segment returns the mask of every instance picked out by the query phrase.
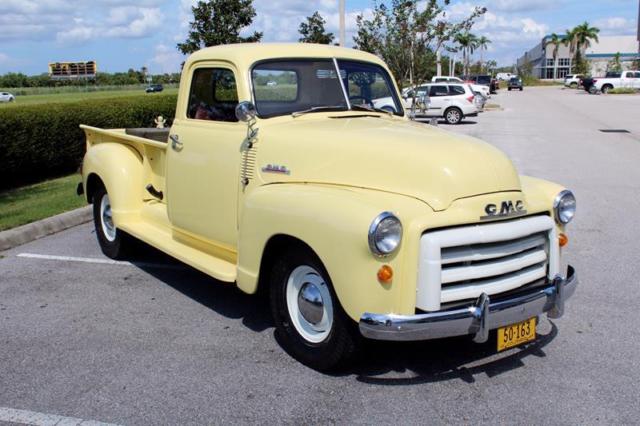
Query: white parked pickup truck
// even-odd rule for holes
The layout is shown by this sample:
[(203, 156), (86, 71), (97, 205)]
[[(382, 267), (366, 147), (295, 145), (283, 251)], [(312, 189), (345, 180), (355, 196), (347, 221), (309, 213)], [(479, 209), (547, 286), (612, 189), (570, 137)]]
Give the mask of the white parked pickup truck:
[(592, 80), (595, 88), (603, 93), (608, 93), (610, 89), (619, 88), (632, 88), (640, 90), (640, 71), (624, 71), (619, 78), (600, 78)]

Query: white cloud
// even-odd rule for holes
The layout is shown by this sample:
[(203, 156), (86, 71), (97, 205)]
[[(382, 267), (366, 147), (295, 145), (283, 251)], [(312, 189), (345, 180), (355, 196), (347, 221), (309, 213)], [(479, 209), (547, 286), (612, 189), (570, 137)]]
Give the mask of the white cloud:
[(127, 38), (149, 36), (162, 25), (164, 19), (159, 7), (165, 0), (154, 1), (150, 0), (94, 0), (90, 2), (83, 0), (0, 0), (0, 40), (49, 40), (53, 38), (59, 43), (77, 43), (100, 37)]
[(632, 35), (636, 32), (637, 28), (637, 24), (635, 20), (628, 19), (623, 17), (611, 17), (605, 18), (596, 21), (594, 26), (600, 29), (601, 31), (600, 35)]
[(0, 52), (0, 64), (5, 65), (3, 64), (7, 64), (11, 61), (10, 60), (9, 56), (5, 54)]
[(488, 8), (493, 11), (512, 12), (526, 12), (551, 8), (563, 2), (556, 0), (494, 0), (486, 4)]
[(132, 8), (127, 8), (128, 10), (119, 16), (116, 14), (115, 19), (119, 20), (119, 25), (108, 27), (105, 32), (106, 37), (123, 38), (134, 38), (143, 37), (151, 34), (162, 26), (164, 17), (158, 8), (138, 8), (135, 10), (129, 10)]
[(152, 72), (170, 73), (175, 72), (180, 69), (180, 65), (184, 60), (184, 56), (179, 53), (174, 46), (168, 46), (164, 44), (155, 45), (154, 55), (150, 62), (154, 65), (152, 68)]

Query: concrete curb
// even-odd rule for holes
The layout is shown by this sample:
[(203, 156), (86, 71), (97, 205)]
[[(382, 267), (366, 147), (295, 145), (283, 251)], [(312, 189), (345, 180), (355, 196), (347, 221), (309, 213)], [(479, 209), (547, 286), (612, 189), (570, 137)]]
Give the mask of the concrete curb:
[(87, 222), (91, 221), (93, 217), (92, 205), (84, 207), (47, 218), (15, 228), (0, 232), (0, 251), (4, 251), (35, 240)]

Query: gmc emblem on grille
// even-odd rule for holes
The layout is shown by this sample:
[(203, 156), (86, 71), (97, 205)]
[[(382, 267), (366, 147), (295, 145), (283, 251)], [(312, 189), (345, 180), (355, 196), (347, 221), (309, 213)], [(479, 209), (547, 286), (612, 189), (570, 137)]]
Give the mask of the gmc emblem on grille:
[(479, 218), (482, 220), (486, 220), (505, 217), (515, 216), (519, 216), (523, 215), (527, 213), (524, 208), (524, 204), (522, 200), (518, 200), (514, 202), (512, 201), (503, 201), (499, 207), (495, 204), (487, 204), (485, 207), (485, 211), (486, 215)]

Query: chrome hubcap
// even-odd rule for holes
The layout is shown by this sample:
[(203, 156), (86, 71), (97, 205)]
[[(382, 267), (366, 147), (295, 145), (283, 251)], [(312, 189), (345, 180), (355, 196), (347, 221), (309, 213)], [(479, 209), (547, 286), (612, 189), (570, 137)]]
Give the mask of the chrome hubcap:
[(303, 286), (298, 295), (298, 302), (300, 313), (305, 320), (314, 325), (319, 323), (322, 320), (324, 303), (320, 291), (314, 284), (306, 283)]
[(106, 193), (102, 198), (100, 208), (101, 224), (103, 233), (106, 239), (111, 242), (115, 241), (116, 235), (116, 228), (113, 221), (112, 212), (109, 198)]
[(287, 281), (285, 293), (287, 308), (292, 325), (302, 338), (312, 343), (319, 343), (325, 340), (330, 334), (333, 322), (333, 308), (331, 295), (327, 284), (320, 273), (310, 266), (302, 265), (292, 271)]

